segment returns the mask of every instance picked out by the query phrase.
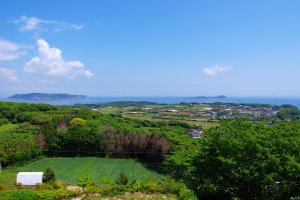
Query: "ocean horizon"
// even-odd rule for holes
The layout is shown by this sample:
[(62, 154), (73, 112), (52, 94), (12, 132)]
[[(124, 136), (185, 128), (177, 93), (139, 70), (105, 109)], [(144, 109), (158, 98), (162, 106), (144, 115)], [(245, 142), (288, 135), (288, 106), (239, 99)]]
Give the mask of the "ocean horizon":
[(143, 96), (145, 97), (140, 96), (136, 96), (120, 97), (122, 96), (114, 97), (92, 97), (90, 96), (82, 99), (62, 100), (17, 100), (5, 98), (1, 98), (0, 101), (18, 102), (35, 103), (44, 103), (52, 105), (71, 106), (77, 104), (93, 104), (113, 102), (120, 101), (145, 101), (157, 103), (170, 104), (175, 104), (184, 102), (191, 103), (195, 102), (196, 103), (206, 103), (221, 102), (225, 103), (258, 104), (265, 104), (278, 105), (278, 106), (286, 104), (292, 105), (298, 107), (300, 110), (300, 97), (231, 97), (219, 99), (217, 98), (202, 98), (180, 97), (173, 97)]

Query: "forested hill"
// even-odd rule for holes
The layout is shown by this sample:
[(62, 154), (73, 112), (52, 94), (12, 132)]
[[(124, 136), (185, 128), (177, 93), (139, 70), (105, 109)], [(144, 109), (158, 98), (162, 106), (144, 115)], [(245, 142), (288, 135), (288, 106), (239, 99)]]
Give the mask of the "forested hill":
[(12, 96), (9, 97), (9, 99), (26, 100), (58, 100), (79, 99), (86, 98), (86, 96), (84, 95), (72, 95), (63, 93), (59, 94), (55, 94), (37, 93), (30, 93), (26, 94), (16, 94)]

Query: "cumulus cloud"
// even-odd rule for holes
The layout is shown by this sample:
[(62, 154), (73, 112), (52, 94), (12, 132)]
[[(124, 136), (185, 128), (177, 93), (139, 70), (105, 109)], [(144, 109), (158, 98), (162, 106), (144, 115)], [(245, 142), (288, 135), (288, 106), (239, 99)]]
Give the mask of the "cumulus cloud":
[(0, 67), (0, 78), (3, 80), (10, 82), (21, 82), (21, 81), (17, 75), (16, 76), (14, 70), (12, 70), (8, 68), (6, 68)]
[(231, 69), (231, 66), (225, 65), (216, 65), (214, 66), (209, 68), (205, 68), (203, 71), (204, 74), (209, 75), (216, 75), (220, 73), (225, 72)]
[(20, 56), (25, 54), (26, 53), (22, 50), (26, 47), (25, 46), (3, 39), (0, 38), (0, 61), (5, 61), (14, 60), (20, 57)]
[(42, 39), (38, 39), (37, 42), (39, 55), (33, 58), (25, 64), (24, 71), (29, 73), (36, 74), (40, 74), (52, 76), (63, 77), (68, 77), (73, 80), (77, 76), (84, 76), (88, 78), (92, 77), (93, 73), (90, 71), (85, 69), (84, 64), (81, 62), (76, 60), (70, 61), (65, 61), (62, 56), (62, 52), (59, 48), (50, 47), (48, 43)]
[(21, 16), (21, 17), (17, 19), (12, 21), (14, 23), (19, 25), (20, 27), (18, 28), (22, 31), (51, 31), (60, 32), (60, 31), (72, 29), (77, 30), (81, 30), (83, 27), (83, 25), (74, 24), (62, 21), (50, 20), (41, 19), (36, 17)]

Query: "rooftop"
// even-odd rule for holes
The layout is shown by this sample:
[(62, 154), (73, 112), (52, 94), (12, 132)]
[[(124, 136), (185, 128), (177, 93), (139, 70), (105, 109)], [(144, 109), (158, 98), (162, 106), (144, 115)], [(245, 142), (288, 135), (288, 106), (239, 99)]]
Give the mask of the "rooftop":
[(43, 175), (43, 172), (19, 172), (18, 175), (27, 175), (29, 176), (32, 175), (30, 176), (35, 175)]

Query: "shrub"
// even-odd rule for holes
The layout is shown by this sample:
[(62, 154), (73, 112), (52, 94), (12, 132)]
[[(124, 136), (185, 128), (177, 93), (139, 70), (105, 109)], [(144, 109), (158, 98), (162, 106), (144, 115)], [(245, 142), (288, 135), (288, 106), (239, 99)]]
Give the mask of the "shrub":
[(18, 189), (24, 188), (22, 187), (24, 186), (20, 183), (16, 183), (17, 190)]
[(127, 185), (129, 181), (129, 179), (127, 175), (126, 175), (124, 171), (122, 171), (119, 176), (116, 180), (115, 183), (119, 185)]
[(78, 180), (77, 185), (82, 186), (80, 187), (85, 187), (96, 186), (97, 184), (96, 185), (96, 180), (95, 180), (89, 176), (82, 176), (84, 177), (80, 177)]
[(53, 182), (55, 180), (55, 176), (54, 171), (50, 168), (48, 167), (45, 172), (43, 176), (43, 181), (46, 182)]

